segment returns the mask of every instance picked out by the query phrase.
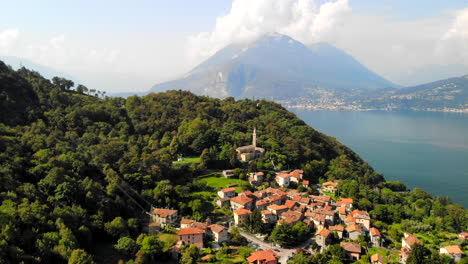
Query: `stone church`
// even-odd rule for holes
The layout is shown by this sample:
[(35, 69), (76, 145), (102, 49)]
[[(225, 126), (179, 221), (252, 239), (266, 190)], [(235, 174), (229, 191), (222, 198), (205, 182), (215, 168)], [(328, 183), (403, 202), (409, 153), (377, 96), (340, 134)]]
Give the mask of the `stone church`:
[(263, 148), (257, 147), (256, 142), (256, 129), (254, 128), (252, 137), (253, 137), (252, 141), (252, 145), (242, 146), (237, 148), (236, 150), (238, 159), (245, 162), (248, 161), (261, 157), (263, 157), (265, 153), (265, 149)]

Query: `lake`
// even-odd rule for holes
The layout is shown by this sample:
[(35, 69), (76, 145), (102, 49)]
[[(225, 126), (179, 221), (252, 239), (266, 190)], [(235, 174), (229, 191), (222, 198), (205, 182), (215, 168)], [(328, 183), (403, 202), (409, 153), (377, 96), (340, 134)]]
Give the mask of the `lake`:
[(313, 111), (301, 109), (289, 109), (310, 126), (328, 135), (333, 136), (356, 152), (379, 172), (383, 174), (387, 180), (400, 180), (410, 188), (419, 187), (434, 195), (447, 196), (451, 197), (454, 202), (468, 207), (468, 115), (452, 113), (426, 112), (412, 112), (408, 111), (396, 112), (372, 111), (365, 112), (345, 111)]

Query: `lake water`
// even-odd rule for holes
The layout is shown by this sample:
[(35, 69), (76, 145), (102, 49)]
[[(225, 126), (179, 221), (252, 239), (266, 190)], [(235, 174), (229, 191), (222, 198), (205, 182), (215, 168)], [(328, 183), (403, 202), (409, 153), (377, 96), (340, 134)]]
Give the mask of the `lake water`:
[(449, 113), (419, 112), (385, 112), (381, 111), (357, 112), (314, 111), (299, 109), (290, 109), (300, 118), (314, 128), (328, 135), (333, 136), (356, 152), (379, 172), (383, 174), (387, 180), (400, 180), (410, 188), (419, 187), (435, 195), (448, 196), (455, 202), (468, 207), (468, 115)]

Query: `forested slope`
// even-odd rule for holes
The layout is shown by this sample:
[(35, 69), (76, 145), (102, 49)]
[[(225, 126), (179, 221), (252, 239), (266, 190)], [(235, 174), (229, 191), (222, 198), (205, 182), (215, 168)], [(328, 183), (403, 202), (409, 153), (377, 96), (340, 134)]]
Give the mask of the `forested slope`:
[[(278, 104), (266, 101), (236, 100), (229, 98), (222, 100), (196, 96), (188, 92), (174, 91), (140, 97), (102, 99), (71, 90), (69, 86), (47, 80), (35, 72), (23, 68), (15, 72), (0, 62), (0, 91), (1, 99), (0, 140), (0, 263), (65, 263), (76, 258), (93, 258), (98, 262), (109, 262), (101, 257), (97, 244), (115, 244), (122, 237), (128, 237), (138, 242), (130, 252), (114, 256), (123, 259), (133, 258), (138, 250), (136, 263), (144, 263), (168, 256), (160, 243), (140, 236), (147, 219), (144, 210), (150, 209), (145, 200), (155, 206), (171, 207), (179, 210), (179, 214), (201, 220), (213, 211), (212, 201), (195, 193), (201, 191), (213, 191), (195, 178), (206, 169), (241, 167), (246, 170), (273, 171), (273, 164), (278, 168), (304, 168), (306, 178), (316, 182), (321, 178), (345, 179), (343, 192), (357, 200), (356, 206), (371, 210), (377, 203), (386, 204), (402, 203), (398, 213), (391, 208), (381, 208), (382, 218), (412, 210), (411, 203), (421, 198), (419, 205), (431, 211), (431, 197), (423, 193), (413, 200), (411, 194), (406, 198), (389, 194), (384, 199), (371, 188), (393, 187), (352, 151), (335, 140), (314, 130)], [(258, 144), (267, 149), (267, 156), (249, 164), (239, 164), (235, 157), (235, 147), (250, 143), (252, 129), (257, 128)], [(201, 164), (176, 166), (172, 163), (180, 153), (185, 156), (201, 155)], [(442, 228), (452, 231), (466, 228), (465, 211), (460, 209), (462, 214)], [(132, 201), (125, 192), (125, 182), (143, 198)], [(444, 214), (449, 203), (444, 203), (436, 214)], [(389, 224), (392, 219), (381, 219)]]

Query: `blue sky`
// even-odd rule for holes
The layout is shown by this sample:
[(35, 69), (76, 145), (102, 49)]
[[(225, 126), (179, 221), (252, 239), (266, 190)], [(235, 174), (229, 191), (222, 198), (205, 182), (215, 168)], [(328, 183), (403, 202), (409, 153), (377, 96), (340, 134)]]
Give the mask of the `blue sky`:
[[(455, 0), (450, 1), (396, 0), (239, 0), (237, 10), (232, 9), (231, 0), (163, 1), (158, 0), (118, 1), (105, 0), (97, 1), (21, 0), (17, 1), (2, 1), (0, 13), (0, 56), (10, 55), (25, 58), (75, 76), (90, 86), (109, 91), (143, 91), (149, 89), (152, 84), (180, 76), (218, 49), (232, 41), (249, 37), (271, 30), (290, 32), (297, 39), (306, 43), (326, 41), (346, 51), (372, 70), (395, 82), (409, 84), (434, 78), (434, 71), (448, 75), (468, 71), (468, 55), (459, 50), (467, 41), (462, 32), (468, 31), (463, 14), (468, 6), (467, 1)], [(303, 9), (316, 21), (306, 19), (308, 28), (298, 28), (296, 21), (290, 21), (292, 12), (275, 13), (275, 9), (262, 10), (266, 1), (283, 3), (309, 2), (314, 4)], [(267, 26), (256, 24), (261, 19), (274, 20), (277, 16), (280, 22)], [(335, 3), (328, 13), (320, 11), (328, 3)], [(248, 31), (248, 36), (238, 36), (240, 31)], [(405, 66), (398, 65), (401, 60), (406, 60)], [(331, 25), (323, 24), (329, 20)]]

